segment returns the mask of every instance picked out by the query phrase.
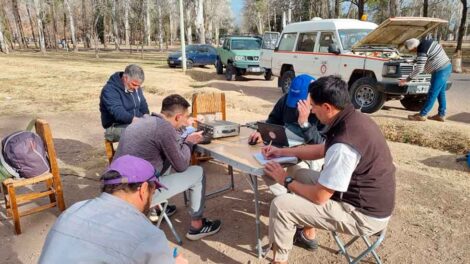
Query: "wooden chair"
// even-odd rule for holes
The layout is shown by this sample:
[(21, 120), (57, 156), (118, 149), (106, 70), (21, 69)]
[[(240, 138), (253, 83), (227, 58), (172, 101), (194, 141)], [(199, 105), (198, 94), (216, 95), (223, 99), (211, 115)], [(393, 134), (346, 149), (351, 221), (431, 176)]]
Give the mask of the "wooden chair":
[[(45, 144), (45, 148), (48, 154), (51, 172), (36, 177), (25, 179), (8, 179), (2, 182), (2, 192), (4, 196), (7, 216), (13, 218), (16, 235), (21, 234), (20, 217), (35, 213), (57, 206), (62, 213), (66, 208), (63, 196), (63, 190), (53, 140), (50, 127), (46, 121), (38, 118), (35, 122), (35, 129), (37, 134), (41, 137)], [(50, 203), (22, 211), (19, 210), (19, 206), (37, 199), (49, 196)], [(45, 183), (46, 190), (40, 191), (33, 191), (23, 194), (17, 194), (15, 190), (19, 187), (23, 187), (29, 185), (36, 185), (36, 184)]]
[(109, 165), (112, 161), (115, 153), (115, 151), (114, 147), (113, 142), (106, 139), (105, 138), (105, 143), (104, 141), (105, 146), (105, 150)]
[[(221, 113), (222, 120), (226, 120), (226, 108), (225, 93), (211, 92), (209, 93), (197, 93), (193, 94), (192, 101), (192, 116), (194, 119), (194, 127), (197, 127), (197, 116), (210, 114)], [(228, 166), (228, 172), (231, 178), (231, 180), (228, 186), (217, 191), (216, 191), (206, 195), (211, 196), (216, 194), (230, 189), (234, 190), (234, 181), (233, 170), (232, 166)], [(211, 157), (204, 156), (193, 154), (192, 159), (192, 164), (197, 165), (201, 161), (211, 160)]]

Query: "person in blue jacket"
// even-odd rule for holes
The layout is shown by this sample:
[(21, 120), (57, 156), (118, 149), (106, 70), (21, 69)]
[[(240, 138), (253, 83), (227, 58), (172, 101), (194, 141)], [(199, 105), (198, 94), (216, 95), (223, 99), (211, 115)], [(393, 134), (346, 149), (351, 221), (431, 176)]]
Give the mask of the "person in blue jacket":
[(123, 129), (124, 129), (130, 124), (137, 121), (142, 116), (149, 113), (148, 105), (141, 88), (145, 78), (143, 69), (139, 66), (134, 64), (130, 64), (125, 68), (124, 72), (117, 72), (112, 75), (111, 76), (101, 91), (100, 100), (100, 109), (102, 126), (106, 129), (105, 134), (106, 139), (113, 142), (118, 142)]

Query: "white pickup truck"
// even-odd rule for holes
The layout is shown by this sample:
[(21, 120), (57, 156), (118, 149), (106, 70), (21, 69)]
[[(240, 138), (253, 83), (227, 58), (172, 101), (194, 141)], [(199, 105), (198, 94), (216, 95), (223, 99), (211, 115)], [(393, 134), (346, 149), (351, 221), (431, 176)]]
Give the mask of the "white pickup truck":
[[(383, 105), (386, 100), (399, 99), (406, 109), (414, 111), (420, 110), (425, 101), (430, 84), (430, 74), (421, 74), (404, 86), (398, 86), (399, 80), (407, 77), (415, 67), (414, 56), (403, 56), (399, 51), (407, 39), (424, 37), (431, 31), (447, 21), (435, 18), (413, 17), (398, 17), (386, 19), (379, 27), (374, 23), (351, 19), (327, 19), (315, 18), (310, 21), (294, 23), (287, 25), (281, 34), (274, 32), (266, 32), (263, 37), (262, 49), (260, 55), (260, 66), (265, 69), (265, 77), (278, 76), (278, 86), (286, 93), (293, 78), (299, 74), (309, 74), (316, 78), (328, 75), (339, 75), (348, 83), (353, 104), (363, 112), (372, 113), (378, 111)], [(452, 85), (448, 82), (447, 89)]]

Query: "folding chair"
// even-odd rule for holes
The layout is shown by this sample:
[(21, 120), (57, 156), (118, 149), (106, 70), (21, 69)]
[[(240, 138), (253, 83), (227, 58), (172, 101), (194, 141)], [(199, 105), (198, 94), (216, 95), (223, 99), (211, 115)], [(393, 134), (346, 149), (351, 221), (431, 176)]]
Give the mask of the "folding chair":
[[(197, 127), (197, 119), (198, 115), (203, 115), (221, 113), (222, 120), (226, 120), (226, 110), (225, 93), (212, 92), (210, 93), (197, 93), (193, 94), (192, 101), (192, 115), (195, 121), (193, 126)], [(233, 167), (229, 165), (228, 168), (228, 173), (230, 176), (230, 182), (227, 186), (206, 195), (208, 197), (234, 188), (234, 184)], [(198, 156), (193, 153), (192, 162), (193, 165), (197, 165), (201, 161), (210, 160), (212, 157), (202, 156)], [(186, 192), (184, 196), (185, 200), (185, 204), (187, 204)]]
[[(51, 171), (42, 175), (36, 177), (25, 179), (16, 179), (10, 178), (2, 182), (2, 192), (4, 197), (7, 217), (13, 217), (15, 232), (17, 235), (21, 234), (20, 217), (39, 212), (57, 206), (62, 213), (66, 208), (63, 196), (63, 189), (52, 136), (50, 126), (45, 120), (37, 119), (35, 122), (35, 128), (36, 132), (42, 139), (45, 144), (45, 148), (48, 154)], [(46, 197), (49, 197), (49, 203), (22, 211), (19, 210), (19, 206), (23, 204), (29, 203), (37, 199)], [(23, 187), (29, 185), (34, 185), (44, 183), (46, 188), (45, 190), (37, 191), (33, 191), (23, 194), (17, 194), (15, 190), (19, 187)]]
[(158, 206), (161, 212), (160, 216), (156, 225), (157, 228), (159, 228), (161, 223), (164, 218), (176, 239), (176, 240), (179, 245), (182, 245), (182, 241), (178, 234), (177, 233), (171, 221), (167, 215), (166, 213), (166, 209), (168, 205), (168, 201), (166, 200), (156, 205)]
[[(337, 232), (333, 231), (332, 230), (332, 234), (339, 248), (340, 248), (337, 253), (345, 256), (349, 264), (353, 264), (358, 263), (362, 259), (368, 254), (371, 253), (375, 259), (378, 264), (382, 264), (381, 259), (375, 251), (376, 248), (381, 244), (385, 237), (386, 232), (386, 228), (381, 231), (377, 233), (370, 236), (354, 236), (350, 241), (345, 244), (344, 243), (339, 236)], [(367, 246), (367, 249), (361, 253), (355, 258), (351, 257), (346, 249), (355, 242), (355, 241), (361, 238)], [(373, 236), (378, 236), (378, 238), (372, 243), (367, 239)]]

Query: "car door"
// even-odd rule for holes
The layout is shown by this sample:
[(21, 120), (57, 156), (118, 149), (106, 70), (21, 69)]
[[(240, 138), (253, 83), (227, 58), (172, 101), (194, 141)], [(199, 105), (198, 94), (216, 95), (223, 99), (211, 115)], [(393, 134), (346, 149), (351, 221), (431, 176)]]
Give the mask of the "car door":
[(300, 74), (308, 74), (316, 78), (318, 78), (314, 70), (319, 62), (314, 58), (318, 55), (314, 53), (316, 41), (318, 36), (317, 32), (301, 32), (298, 37), (296, 47), (297, 59), (293, 61), (293, 65), (297, 75)]
[(341, 57), (335, 54), (328, 51), (330, 44), (335, 44), (338, 48), (340, 45), (336, 35), (336, 31), (323, 31), (319, 32), (319, 36), (315, 47), (316, 55), (313, 59), (317, 61), (313, 69), (314, 77), (318, 78), (323, 76), (339, 74), (339, 70), (341, 61)]
[(208, 50), (208, 63), (206, 64), (215, 64), (215, 63), (217, 56), (217, 51), (214, 47), (210, 46), (207, 46)]
[(280, 34), (277, 32), (265, 32), (263, 36), (260, 54), (260, 67), (267, 69), (271, 69), (272, 67), (272, 57)]

